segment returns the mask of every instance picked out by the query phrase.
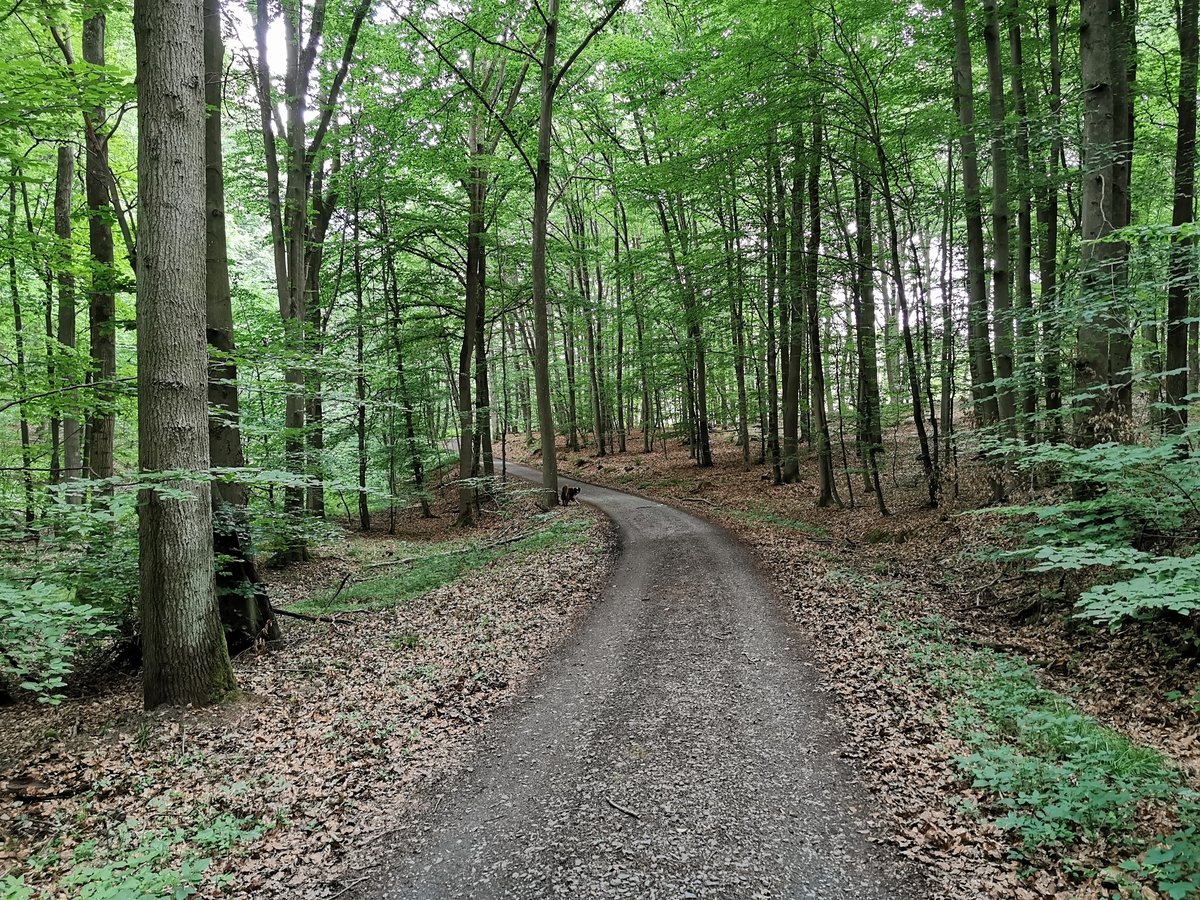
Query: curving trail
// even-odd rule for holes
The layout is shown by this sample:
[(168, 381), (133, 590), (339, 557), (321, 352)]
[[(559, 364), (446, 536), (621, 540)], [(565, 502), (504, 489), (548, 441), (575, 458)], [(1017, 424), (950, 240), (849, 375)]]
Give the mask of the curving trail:
[[(445, 786), (450, 798), (431, 821), (402, 831), (385, 873), (354, 896), (392, 900), (656, 898), (843, 898), (857, 900), (925, 897), (929, 893), (889, 850), (864, 838), (871, 801), (836, 754), (840, 742), (828, 702), (820, 693), (803, 645), (789, 627), (752, 560), (722, 528), (650, 500), (584, 484), (581, 499), (607, 514), (618, 526), (623, 551), (602, 600), (530, 690), (488, 735), (471, 772)], [(509, 465), (510, 475), (541, 481), (536, 470)]]

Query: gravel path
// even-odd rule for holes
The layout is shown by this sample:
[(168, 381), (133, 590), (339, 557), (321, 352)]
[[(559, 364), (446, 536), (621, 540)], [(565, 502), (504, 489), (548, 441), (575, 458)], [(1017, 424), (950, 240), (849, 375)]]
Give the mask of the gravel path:
[[(448, 798), (430, 820), (400, 829), (384, 873), (353, 896), (394, 900), (588, 898), (737, 898), (917, 898), (930, 895), (888, 848), (867, 841), (870, 799), (837, 754), (839, 738), (828, 699), (820, 693), (805, 647), (789, 627), (750, 558), (724, 530), (667, 506), (607, 489), (584, 485), (581, 498), (607, 514), (618, 526), (623, 552), (603, 599), (528, 694), (491, 730), (471, 769), (443, 786)], [(516, 477), (541, 480), (534, 470), (509, 466)]]

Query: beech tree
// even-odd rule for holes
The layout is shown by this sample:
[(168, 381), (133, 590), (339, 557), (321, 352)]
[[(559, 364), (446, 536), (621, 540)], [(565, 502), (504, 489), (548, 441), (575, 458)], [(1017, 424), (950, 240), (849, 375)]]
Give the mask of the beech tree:
[(144, 645), (143, 682), (146, 707), (212, 703), (236, 689), (215, 600), (211, 488), (205, 477), (209, 464), (205, 243), (195, 238), (206, 230), (204, 13), (201, 0), (138, 0), (134, 8), (139, 114), (138, 174), (140, 189), (138, 264), (139, 469), (151, 481), (139, 496), (140, 602)]

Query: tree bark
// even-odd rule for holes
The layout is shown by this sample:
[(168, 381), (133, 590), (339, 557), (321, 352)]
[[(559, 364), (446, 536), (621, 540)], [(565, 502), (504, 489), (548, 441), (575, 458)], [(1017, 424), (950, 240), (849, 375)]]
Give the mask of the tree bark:
[(1018, 5), (1014, 0), (1009, 9), (1010, 76), (1016, 120), (1016, 141), (1018, 213), (1016, 268), (1016, 345), (1017, 383), (1020, 387), (1020, 431), (1027, 443), (1036, 440), (1036, 417), (1038, 403), (1036, 357), (1036, 324), (1033, 312), (1033, 285), (1032, 280), (1033, 246), (1032, 165), (1029, 143), (1030, 124), (1025, 84), (1025, 67), (1021, 21)]
[(27, 402), (28, 389), (25, 344), (25, 334), (23, 329), (22, 308), (17, 267), (16, 200), (21, 173), (14, 161), (11, 167), (8, 219), (8, 234), (9, 240), (8, 265), (9, 283), (14, 333), (16, 373), (23, 490), (24, 494), (24, 519), (31, 526), (35, 519), (30, 427)]
[[(226, 236), (222, 133), (222, 105), (224, 81), (224, 48), (221, 31), (220, 0), (203, 0), (206, 122), (205, 129), (206, 315), (209, 356), (208, 387), (209, 420), (208, 427), (210, 462), (213, 469), (242, 469), (245, 463), (241, 439), (238, 382)], [(240, 481), (215, 480), (212, 489), (214, 548), (218, 562), (216, 570), (216, 595), (229, 649), (235, 653), (254, 645), (259, 639), (276, 640), (281, 636), (266, 588), (259, 576), (251, 550), (246, 486)]]
[(1000, 417), (990, 339), (990, 326), (985, 271), (984, 235), (977, 142), (975, 135), (974, 93), (972, 73), (972, 62), (965, 0), (952, 0), (952, 14), (956, 52), (954, 71), (957, 107), (960, 127), (960, 148), (962, 163), (963, 204), (966, 217), (968, 318), (968, 353), (972, 379), (972, 389), (977, 425), (997, 425)]
[(534, 314), (534, 371), (540, 435), (543, 495), (542, 502), (547, 507), (557, 506), (559, 501), (555, 431), (551, 398), (549, 362), (549, 327), (547, 301), (546, 253), (551, 165), (550, 159), (556, 82), (555, 77), (559, 20), (559, 0), (547, 0), (541, 69), (536, 161), (534, 176), (534, 201), (532, 229), (532, 287)]
[(991, 123), (992, 197), (992, 272), (995, 346), (994, 360), (997, 383), (996, 394), (1002, 434), (1009, 439), (1016, 436), (1014, 368), (1014, 346), (1012, 305), (1009, 176), (1006, 122), (1005, 84), (1000, 43), (998, 4), (995, 0), (985, 0), (983, 6), (985, 17), (984, 33), (988, 76), (989, 112)]
[(209, 466), (206, 316), (206, 248), (195, 236), (205, 231), (205, 119), (204, 16), (201, 0), (136, 0), (134, 12), (139, 120), (138, 159), (140, 218), (138, 265), (138, 340), (139, 464), (143, 477), (154, 478), (157, 472), (197, 473), (169, 482), (171, 497), (147, 486), (139, 495), (140, 602), (144, 655), (143, 682), (145, 707), (214, 703), (230, 695), (236, 688), (214, 595), (211, 490), (203, 474)]
[[(108, 181), (109, 175), (106, 111), (101, 105), (92, 109), (87, 124), (91, 139), (87, 140), (85, 186), (88, 210), (90, 251), (93, 265), (89, 301), (89, 334), (93, 383), (93, 405), (88, 417), (86, 435), (88, 468), (92, 479), (110, 479), (114, 473), (115, 422), (116, 332), (114, 248), (111, 225), (112, 213)], [(84, 61), (104, 75), (106, 20), (102, 11), (84, 21), (82, 47)]]
[(1062, 331), (1055, 311), (1059, 281), (1058, 267), (1059, 219), (1059, 170), (1063, 141), (1060, 124), (1062, 99), (1061, 78), (1060, 21), (1058, 3), (1050, 2), (1047, 13), (1050, 72), (1048, 128), (1051, 132), (1050, 148), (1046, 158), (1045, 176), (1040, 186), (1037, 216), (1039, 229), (1039, 310), (1043, 324), (1043, 375), (1046, 408), (1048, 416), (1047, 435), (1053, 443), (1062, 439), (1061, 347)]
[(857, 287), (854, 296), (855, 334), (859, 363), (859, 382), (860, 423), (859, 428), (860, 454), (866, 465), (865, 487), (875, 495), (877, 507), (881, 515), (888, 515), (879, 475), (878, 455), (882, 450), (878, 364), (878, 353), (876, 341), (873, 262), (875, 255), (872, 215), (871, 183), (859, 167), (855, 172)]
[[(1179, 85), (1177, 141), (1175, 155), (1175, 188), (1172, 222), (1177, 228), (1195, 221), (1195, 183), (1197, 124), (1197, 75), (1200, 44), (1198, 37), (1198, 19), (1200, 15), (1200, 0), (1182, 0), (1179, 10), (1178, 28), (1181, 57)], [(1174, 433), (1182, 433), (1188, 425), (1188, 315), (1194, 283), (1194, 239), (1177, 239), (1171, 246), (1170, 257), (1167, 320), (1165, 397), (1169, 407), (1164, 418), (1167, 429)]]
[[(68, 145), (58, 147), (54, 210), (56, 238), (58, 242), (58, 278), (57, 341), (60, 347), (74, 352), (77, 343), (76, 320), (76, 279), (72, 270), (72, 210), (74, 159), (74, 149)], [(67, 412), (61, 423), (62, 468), (61, 477), (65, 483), (82, 478), (82, 436), (78, 400), (72, 392), (65, 401)], [(70, 366), (63, 372), (64, 363), (60, 362), (56, 368), (56, 373), (62, 387), (72, 384), (75, 374)], [(68, 502), (77, 503), (82, 499), (79, 491), (67, 488), (66, 495)]]
[(1115, 175), (1115, 133), (1113, 87), (1113, 32), (1109, 16), (1109, 0), (1082, 0), (1080, 54), (1084, 95), (1084, 153), (1082, 201), (1081, 299), (1090, 310), (1077, 330), (1075, 378), (1076, 394), (1082, 397), (1077, 406), (1076, 439), (1084, 447), (1113, 437), (1115, 404), (1110, 388), (1113, 366), (1110, 343), (1119, 324), (1113, 315), (1122, 251), (1117, 243), (1104, 240), (1113, 230), (1117, 215), (1113, 186)]
[(823, 146), (823, 124), (819, 108), (813, 128), (807, 189), (809, 230), (805, 277), (809, 348), (811, 359), (811, 407), (813, 415), (813, 437), (816, 447), (818, 466), (818, 507), (825, 507), (834, 504), (841, 507), (842, 503), (837, 491), (833, 462), (833, 451), (828, 422), (826, 388), (821, 350), (819, 293), (817, 284), (822, 227), (819, 185)]

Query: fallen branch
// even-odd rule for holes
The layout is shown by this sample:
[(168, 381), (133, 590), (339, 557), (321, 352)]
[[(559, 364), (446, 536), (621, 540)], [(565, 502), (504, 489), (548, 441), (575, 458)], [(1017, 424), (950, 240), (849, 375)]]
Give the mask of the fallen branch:
[(682, 502), (704, 503), (713, 508), (720, 508), (718, 504), (704, 498), (698, 497), (683, 498), (674, 498)]
[(640, 815), (636, 812), (628, 808), (617, 803), (609, 797), (605, 797), (606, 801), (612, 808), (629, 816), (635, 819), (640, 819)]
[(274, 609), (275, 614), (304, 621), (315, 623), (322, 623), (334, 625), (337, 624), (335, 618), (324, 616), (314, 616), (302, 613), (294, 612), (278, 608)]

